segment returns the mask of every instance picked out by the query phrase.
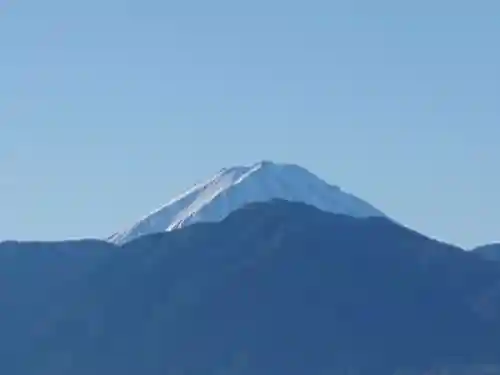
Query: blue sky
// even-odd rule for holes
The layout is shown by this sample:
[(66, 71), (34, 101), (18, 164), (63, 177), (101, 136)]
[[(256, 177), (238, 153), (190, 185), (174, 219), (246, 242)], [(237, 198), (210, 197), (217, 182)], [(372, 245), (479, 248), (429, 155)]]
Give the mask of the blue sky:
[(391, 1), (274, 0), (230, 1), (91, 0), (76, 2), (61, 0), (30, 1), (0, 0), (0, 239), (56, 239), (104, 236), (127, 225), (198, 181), (208, 177), (222, 167), (250, 163), (264, 159), (301, 164), (328, 181), (358, 195), (396, 219), (428, 235), (465, 246), (500, 240), (500, 173), (500, 47), (500, 1)]

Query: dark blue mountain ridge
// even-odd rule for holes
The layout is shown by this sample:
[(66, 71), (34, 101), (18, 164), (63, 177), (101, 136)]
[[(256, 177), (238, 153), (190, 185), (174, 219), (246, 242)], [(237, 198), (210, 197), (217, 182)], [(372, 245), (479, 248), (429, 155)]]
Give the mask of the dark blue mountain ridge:
[(500, 243), (494, 243), (492, 244), (484, 245), (476, 248), (472, 250), (472, 251), (488, 260), (500, 261)]
[(227, 374), (248, 375), (352, 373), (371, 375), (385, 375), (404, 370), (420, 375), (428, 368), (492, 364), (500, 366), (500, 265), (455, 247), (435, 241), (383, 218), (358, 219), (324, 212), (305, 204), (276, 201), (250, 204), (230, 215), (222, 222), (197, 224), (171, 232), (146, 236), (119, 247), (95, 241), (52, 243), (7, 243), (0, 246), (0, 372), (12, 375), (48, 374), (52, 375), (115, 374)]

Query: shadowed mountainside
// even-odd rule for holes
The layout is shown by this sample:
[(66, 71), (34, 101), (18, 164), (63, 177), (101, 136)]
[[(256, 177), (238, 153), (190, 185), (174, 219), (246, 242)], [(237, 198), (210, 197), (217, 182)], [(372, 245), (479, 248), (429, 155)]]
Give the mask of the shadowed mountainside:
[(500, 244), (494, 243), (496, 244), (491, 244), (478, 247), (472, 251), (488, 260), (500, 261)]
[(385, 375), (408, 369), (419, 372), (430, 367), (500, 364), (500, 266), (458, 248), (434, 241), (382, 218), (359, 219), (324, 212), (307, 205), (277, 201), (251, 204), (235, 212), (220, 223), (196, 224), (176, 231), (143, 237), (120, 247), (94, 241), (55, 243), (7, 243), (0, 245), (0, 332), (0, 372), (13, 375), (204, 374), (264, 375), (343, 374)]

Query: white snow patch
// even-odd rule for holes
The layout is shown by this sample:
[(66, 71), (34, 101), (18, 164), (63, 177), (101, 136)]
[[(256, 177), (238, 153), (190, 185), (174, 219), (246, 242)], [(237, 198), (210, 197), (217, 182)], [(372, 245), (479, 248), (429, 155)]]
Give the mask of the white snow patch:
[(250, 203), (269, 201), (275, 199), (280, 199), (308, 204), (328, 212), (349, 215), (355, 217), (364, 217), (385, 216), (382, 212), (360, 199), (343, 191), (338, 187), (330, 185), (305, 169), (299, 166), (291, 164), (281, 164), (265, 161), (249, 166), (241, 166), (223, 169), (212, 178), (205, 182), (195, 186), (157, 210), (148, 215), (125, 231), (114, 234), (107, 240), (116, 244), (123, 244), (144, 235), (178, 229), (197, 222), (214, 222), (221, 221), (231, 213)]

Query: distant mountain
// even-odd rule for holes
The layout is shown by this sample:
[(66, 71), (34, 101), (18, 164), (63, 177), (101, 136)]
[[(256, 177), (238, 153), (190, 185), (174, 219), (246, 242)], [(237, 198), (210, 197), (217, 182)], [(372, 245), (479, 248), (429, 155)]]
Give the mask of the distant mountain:
[(473, 252), (482, 256), (486, 259), (500, 261), (500, 243), (495, 243), (497, 244), (491, 244), (478, 247), (473, 250)]
[(274, 199), (282, 199), (294, 202), (303, 202), (332, 213), (345, 214), (356, 217), (386, 216), (368, 203), (343, 191), (338, 187), (330, 185), (305, 169), (296, 165), (288, 164), (279, 164), (268, 161), (264, 161), (248, 167), (242, 166), (224, 169), (207, 181), (197, 185), (159, 209), (145, 217), (129, 228), (110, 237), (111, 243), (122, 244), (144, 235), (178, 229), (197, 222), (216, 222), (222, 220), (232, 212), (250, 203), (268, 201)]
[(93, 241), (46, 244), (7, 243), (0, 246), (0, 373), (12, 375), (163, 375), (167, 374), (296, 375), (404, 375), (500, 375), (500, 266), (455, 247), (434, 241), (383, 218), (359, 218), (328, 213), (305, 204), (274, 200), (246, 205), (220, 222), (195, 224), (176, 231), (141, 237), (120, 247)]

